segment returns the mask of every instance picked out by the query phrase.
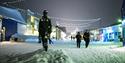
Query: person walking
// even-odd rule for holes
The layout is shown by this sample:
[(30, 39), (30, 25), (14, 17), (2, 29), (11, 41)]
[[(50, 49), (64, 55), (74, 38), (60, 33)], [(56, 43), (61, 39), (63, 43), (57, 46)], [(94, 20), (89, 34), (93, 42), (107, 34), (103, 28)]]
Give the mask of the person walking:
[(90, 40), (90, 34), (88, 30), (87, 29), (84, 33), (83, 38), (85, 42), (85, 47), (87, 48), (89, 44)]
[(80, 48), (81, 40), (81, 36), (79, 31), (76, 36), (77, 41), (76, 39), (77, 44), (77, 48)]
[(47, 17), (48, 12), (49, 11), (45, 10), (43, 11), (43, 15), (39, 22), (39, 29), (38, 30), (39, 34), (39, 38), (38, 36), (39, 40), (39, 42), (40, 44), (42, 40), (43, 49), (44, 48), (46, 52), (48, 49), (48, 43), (49, 35), (51, 34), (52, 24), (51, 26), (51, 21), (48, 16)]
[(71, 41), (73, 38), (71, 34), (71, 36)]

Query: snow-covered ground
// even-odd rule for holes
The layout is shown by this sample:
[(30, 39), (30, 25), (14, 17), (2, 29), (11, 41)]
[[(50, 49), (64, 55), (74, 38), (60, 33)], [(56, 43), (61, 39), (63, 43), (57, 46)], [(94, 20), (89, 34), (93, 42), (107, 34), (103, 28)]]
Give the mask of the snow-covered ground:
[(98, 42), (94, 43), (96, 42), (90, 43), (90, 44), (88, 48), (85, 48), (84, 43), (85, 42), (82, 42), (81, 47), (82, 48), (76, 48), (76, 44), (75, 41), (71, 41), (67, 40), (68, 41), (59, 40), (58, 41), (54, 41), (54, 43), (53, 45), (49, 45), (49, 49), (48, 52), (43, 51), (42, 46), (42, 44), (34, 43), (28, 43), (30, 42), (24, 43), (8, 42), (4, 42), (0, 43), (0, 63), (125, 63), (125, 47), (119, 47), (119, 45), (112, 43), (101, 43)]
[(74, 48), (72, 49), (64, 49), (67, 54), (71, 59), (72, 57), (73, 62), (76, 63), (125, 63), (125, 49), (124, 52), (116, 51), (111, 49), (103, 48), (94, 48), (80, 49)]
[[(0, 63), (70, 63), (68, 56), (64, 54), (62, 50), (50, 49), (46, 52), (43, 50), (42, 45), (43, 44), (33, 43), (24, 43), (8, 42), (1, 42), (0, 45)], [(50, 45), (49, 46), (50, 48)]]

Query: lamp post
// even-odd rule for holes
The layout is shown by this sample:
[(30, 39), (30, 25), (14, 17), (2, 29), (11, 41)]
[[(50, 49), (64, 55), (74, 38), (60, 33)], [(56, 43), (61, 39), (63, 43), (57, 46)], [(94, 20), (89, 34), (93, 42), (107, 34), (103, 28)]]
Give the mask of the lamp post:
[(123, 0), (123, 2), (121, 10), (121, 13), (122, 17), (121, 15), (122, 19), (122, 32), (123, 42), (123, 46), (125, 46), (125, 1)]

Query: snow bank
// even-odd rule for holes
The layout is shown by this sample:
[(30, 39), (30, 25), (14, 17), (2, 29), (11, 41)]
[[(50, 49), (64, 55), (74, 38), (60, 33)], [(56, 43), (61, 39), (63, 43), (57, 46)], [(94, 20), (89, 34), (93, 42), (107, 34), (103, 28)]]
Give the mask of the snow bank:
[(51, 50), (47, 51), (47, 52), (41, 49), (38, 50), (34, 52), (21, 55), (13, 56), (9, 56), (5, 59), (4, 57), (4, 60), (1, 60), (0, 63), (70, 63), (68, 57), (69, 56), (67, 56), (60, 50)]
[(75, 48), (73, 49), (65, 49), (65, 50), (69, 56), (70, 57), (71, 57), (74, 63), (125, 63), (125, 52), (113, 51), (115, 50), (104, 48), (86, 48), (88, 49), (82, 48), (84, 49), (80, 48), (82, 49)]

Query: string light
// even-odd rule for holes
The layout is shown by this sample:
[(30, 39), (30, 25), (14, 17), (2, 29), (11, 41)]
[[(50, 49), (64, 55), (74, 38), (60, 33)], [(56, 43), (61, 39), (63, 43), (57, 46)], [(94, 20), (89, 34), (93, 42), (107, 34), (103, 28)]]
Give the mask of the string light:
[[(93, 22), (94, 23), (97, 22), (101, 20), (101, 18), (94, 19), (86, 20), (77, 20), (79, 21), (75, 20), (71, 20), (71, 22), (69, 19), (67, 20), (63, 18), (64, 19), (55, 17), (53, 18), (58, 21), (56, 21), (56, 24), (58, 24), (58, 26), (62, 27), (66, 27), (66, 31), (69, 32), (71, 32), (77, 28), (79, 29), (79, 31), (86, 29), (88, 29), (88, 26), (89, 28)], [(95, 27), (90, 27), (92, 28), (97, 28)], [(56, 19), (56, 18), (57, 18), (58, 19)]]
[(60, 21), (71, 21), (69, 22), (74, 21), (78, 21), (76, 22), (80, 21), (84, 22), (83, 21), (85, 22), (88, 21), (86, 22), (91, 21), (98, 21), (102, 19), (100, 18), (94, 19), (82, 20), (76, 20), (64, 18), (54, 17), (50, 17), (50, 18)]
[[(83, 22), (81, 21), (76, 22), (78, 21), (69, 21), (71, 22), (67, 21), (69, 22), (64, 21), (66, 22), (62, 21), (56, 21), (56, 24), (58, 24), (58, 26), (67, 27), (84, 27), (91, 26), (89, 25), (95, 22), (99, 21), (101, 20), (93, 21), (90, 22), (90, 19), (89, 22), (85, 22), (84, 20)], [(68, 24), (67, 25), (67, 23), (68, 23)]]

